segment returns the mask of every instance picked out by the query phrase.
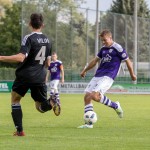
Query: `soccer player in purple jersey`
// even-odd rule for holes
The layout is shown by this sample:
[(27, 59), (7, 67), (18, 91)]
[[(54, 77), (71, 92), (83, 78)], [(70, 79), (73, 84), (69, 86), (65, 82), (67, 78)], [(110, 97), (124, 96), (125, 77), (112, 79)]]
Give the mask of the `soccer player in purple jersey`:
[(64, 72), (63, 65), (61, 61), (57, 59), (57, 54), (54, 52), (53, 51), (51, 58), (52, 60), (49, 67), (48, 68), (47, 76), (46, 81), (48, 81), (49, 74), (50, 76), (50, 97), (59, 104), (60, 104), (59, 94), (58, 89), (58, 85), (61, 80), (62, 85), (64, 82)]
[[(136, 76), (134, 73), (132, 65), (127, 53), (126, 53), (125, 49), (122, 48), (122, 46), (112, 40), (112, 34), (109, 30), (105, 30), (101, 32), (100, 37), (103, 44), (103, 46), (100, 50), (95, 58), (91, 60), (87, 67), (83, 69), (81, 73), (81, 77), (85, 77), (87, 71), (94, 67), (99, 61), (100, 63), (100, 64), (96, 72), (94, 77), (91, 80), (87, 86), (85, 90), (86, 93), (84, 97), (84, 105), (85, 103), (84, 112), (85, 113), (88, 111), (93, 111), (93, 107), (92, 100), (99, 102), (109, 107), (114, 109), (120, 118), (124, 117), (123, 116), (123, 111), (121, 107), (119, 102), (114, 102), (104, 95), (110, 87), (111, 87), (118, 72), (122, 61), (125, 61), (131, 77), (133, 81), (136, 81)], [(93, 128), (93, 125), (85, 124), (78, 127), (79, 128)]]
[(15, 131), (14, 136), (23, 136), (25, 135), (23, 129), (22, 121), (23, 115), (21, 106), (20, 102), (22, 98), (27, 92), (30, 88), (31, 94), (31, 96), (35, 102), (36, 109), (40, 112), (43, 113), (53, 109), (55, 114), (57, 115), (59, 114), (60, 106), (56, 103), (51, 102), (51, 98), (47, 100), (47, 87), (45, 81), (47, 69), (46, 69), (50, 64), (51, 54), (51, 50), (52, 46), (51, 42), (41, 31), (43, 27), (43, 22), (44, 20), (42, 14), (34, 13), (30, 15), (30, 21), (29, 26), (31, 27), (32, 33), (24, 37), (21, 45), (20, 52), (17, 54), (9, 56), (0, 56), (0, 61), (13, 63), (11, 62), (17, 62), (18, 66), (16, 70), (16, 78), (13, 84), (12, 88), (11, 99), (12, 117), (14, 124), (16, 128), (16, 133)]

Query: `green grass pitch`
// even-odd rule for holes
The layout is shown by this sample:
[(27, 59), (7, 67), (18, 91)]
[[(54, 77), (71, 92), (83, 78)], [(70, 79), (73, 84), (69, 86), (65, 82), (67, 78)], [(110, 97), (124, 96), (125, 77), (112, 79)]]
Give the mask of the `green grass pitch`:
[(34, 106), (34, 102), (28, 93), (22, 100), (23, 118), (24, 130), (27, 136), (23, 137), (13, 137), (12, 135), (15, 130), (11, 117), (10, 93), (0, 93), (0, 150), (55, 150), (150, 150), (150, 96), (148, 95), (106, 95), (114, 101), (119, 100), (124, 111), (124, 118), (122, 119), (119, 118), (114, 110), (103, 105), (98, 103), (94, 103), (94, 109), (98, 116), (98, 120), (93, 129), (77, 129), (77, 125), (78, 126), (83, 124), (83, 94), (61, 94), (62, 113), (58, 117), (54, 115), (53, 111), (42, 114), (36, 111)]

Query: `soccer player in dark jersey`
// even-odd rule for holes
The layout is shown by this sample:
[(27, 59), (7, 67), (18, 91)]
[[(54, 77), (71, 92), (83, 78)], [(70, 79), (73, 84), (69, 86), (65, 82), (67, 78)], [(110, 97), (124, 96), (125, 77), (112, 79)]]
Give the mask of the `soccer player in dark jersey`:
[(0, 56), (0, 61), (13, 63), (11, 62), (19, 62), (16, 71), (16, 78), (13, 84), (12, 88), (11, 99), (12, 115), (13, 121), (17, 131), (13, 134), (16, 136), (23, 136), (25, 135), (23, 130), (22, 119), (23, 115), (20, 102), (21, 99), (27, 92), (30, 88), (31, 94), (31, 96), (35, 102), (36, 109), (40, 112), (43, 113), (52, 109), (53, 107), (54, 112), (57, 116), (59, 115), (60, 107), (57, 103), (53, 103), (49, 98), (47, 101), (47, 87), (45, 82), (46, 78), (47, 67), (50, 65), (51, 53), (52, 44), (51, 43), (47, 37), (40, 31), (43, 27), (43, 18), (42, 14), (34, 13), (30, 15), (30, 21), (29, 26), (31, 27), (32, 33), (28, 35), (27, 35), (23, 38), (21, 46), (20, 51), (18, 54), (9, 56)]
[[(105, 30), (101, 32), (100, 37), (103, 43), (102, 47), (95, 58), (89, 63), (87, 67), (83, 69), (81, 73), (81, 77), (85, 77), (87, 71), (94, 67), (98, 62), (100, 62), (99, 66), (96, 72), (94, 77), (91, 80), (87, 86), (85, 90), (86, 93), (84, 97), (84, 102), (85, 106), (84, 109), (84, 113), (88, 112), (89, 111), (93, 111), (93, 107), (92, 100), (103, 104), (114, 109), (120, 118), (124, 117), (123, 116), (123, 111), (121, 107), (119, 102), (114, 102), (104, 95), (107, 91), (112, 85), (116, 76), (117, 76), (122, 60), (123, 62), (124, 60), (130, 73), (130, 75), (133, 81), (137, 80), (136, 79), (136, 75), (134, 73), (132, 65), (127, 53), (126, 53), (125, 49), (122, 48), (122, 46), (112, 40), (112, 34), (109, 30)], [(93, 128), (93, 124), (85, 124), (78, 127), (79, 128)]]
[(62, 85), (64, 82), (64, 72), (63, 65), (61, 61), (57, 59), (57, 54), (54, 52), (53, 51), (51, 58), (52, 60), (49, 67), (48, 66), (47, 78), (47, 82), (50, 74), (50, 97), (60, 104), (60, 100), (59, 96), (58, 87), (59, 82), (61, 81)]

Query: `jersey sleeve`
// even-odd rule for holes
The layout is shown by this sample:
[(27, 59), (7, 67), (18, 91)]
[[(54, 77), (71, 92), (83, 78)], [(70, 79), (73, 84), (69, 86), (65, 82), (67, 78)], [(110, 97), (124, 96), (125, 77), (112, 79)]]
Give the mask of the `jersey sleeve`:
[(60, 67), (61, 71), (63, 69), (63, 65), (61, 63)]
[(30, 51), (31, 47), (31, 43), (28, 35), (24, 37), (21, 44), (20, 53), (27, 55), (25, 56), (27, 57)]
[(59, 66), (62, 71), (63, 67), (62, 61), (59, 61)]
[(98, 58), (102, 58), (102, 50), (100, 49), (97, 55)]
[(128, 59), (128, 55), (125, 49), (122, 49), (124, 48), (120, 45), (119, 44), (115, 44), (115, 46), (114, 46), (116, 50), (119, 57), (122, 61)]

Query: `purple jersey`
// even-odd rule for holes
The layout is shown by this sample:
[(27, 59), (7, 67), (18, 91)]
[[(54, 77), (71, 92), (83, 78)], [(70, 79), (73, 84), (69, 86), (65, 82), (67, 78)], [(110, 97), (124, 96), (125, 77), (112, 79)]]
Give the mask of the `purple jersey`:
[(60, 66), (62, 65), (62, 62), (58, 60), (54, 61), (53, 60), (48, 68), (48, 70), (49, 70), (51, 75), (50, 80), (60, 80), (60, 74), (61, 70)]
[(113, 46), (108, 47), (104, 46), (102, 47), (97, 55), (101, 60), (101, 62), (96, 72), (95, 77), (98, 77), (107, 76), (113, 79), (117, 76), (119, 68), (120, 68), (121, 61), (124, 60), (128, 59), (128, 56), (125, 50), (125, 49), (122, 48), (122, 46), (115, 42), (111, 45)]

